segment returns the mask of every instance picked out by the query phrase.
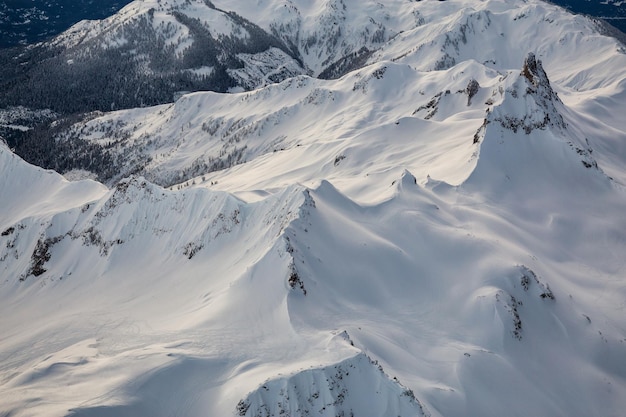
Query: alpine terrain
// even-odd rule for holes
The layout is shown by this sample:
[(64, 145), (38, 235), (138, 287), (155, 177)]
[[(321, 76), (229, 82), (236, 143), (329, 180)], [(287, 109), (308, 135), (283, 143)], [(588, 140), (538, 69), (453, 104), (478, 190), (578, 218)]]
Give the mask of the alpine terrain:
[(322, 417), (621, 416), (626, 408), (626, 96), (626, 47), (595, 21), (538, 0), (213, 0), (136, 0), (105, 20), (83, 21), (48, 42), (32, 45), (2, 63), (0, 85), (0, 260), (0, 416), (163, 416)]

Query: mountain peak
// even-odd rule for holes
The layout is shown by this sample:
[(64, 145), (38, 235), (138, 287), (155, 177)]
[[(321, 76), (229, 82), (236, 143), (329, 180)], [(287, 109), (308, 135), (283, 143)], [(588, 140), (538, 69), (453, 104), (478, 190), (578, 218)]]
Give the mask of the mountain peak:
[[(547, 110), (557, 110), (553, 107), (558, 103), (562, 105), (561, 101), (557, 94), (553, 89), (547, 74), (543, 67), (541, 60), (537, 60), (533, 52), (527, 54), (527, 56), (524, 61), (521, 74), (530, 84), (527, 89), (526, 92), (534, 97), (536, 102), (541, 105)], [(557, 116), (557, 120), (552, 120), (552, 124), (564, 128), (566, 127), (558, 111), (554, 114)]]
[[(124, 104), (100, 86), (112, 82), (130, 106), (140, 106), (141, 94), (192, 91), (194, 84), (176, 84), (179, 75), (241, 87), (228, 93), (193, 91), (168, 104), (85, 115), (42, 117), (41, 127), (22, 120), (25, 111), (0, 109), (0, 134), (11, 141), (0, 147), (0, 415), (99, 416), (382, 416), (500, 416), (621, 415), (626, 407), (626, 338), (624, 331), (626, 227), (626, 73), (626, 57), (612, 40), (591, 31), (585, 20), (541, 1), (273, 0), (138, 0), (93, 31), (93, 36), (40, 65), (34, 56), (21, 78), (1, 78), (17, 88), (2, 94), (16, 100), (34, 96), (33, 83), (40, 83), (46, 99), (72, 102), (93, 95), (104, 110)], [(57, 157), (48, 166), (62, 173), (69, 167), (93, 170), (110, 188), (91, 180), (71, 182), (56, 173), (27, 164), (8, 149), (26, 144), (32, 154)], [(328, 67), (329, 80), (318, 75)]]
[(546, 73), (543, 68), (541, 60), (537, 60), (534, 53), (530, 52), (525, 59), (524, 62), (521, 74), (526, 77), (527, 80), (537, 87), (540, 84), (550, 84)]
[[(484, 191), (488, 189), (501, 197), (508, 194), (515, 196), (544, 188), (549, 193), (559, 193), (564, 189), (582, 189), (589, 194), (593, 188), (601, 193), (607, 187), (606, 176), (588, 175), (587, 168), (598, 168), (598, 164), (591, 155), (592, 151), (588, 141), (575, 129), (568, 129), (569, 123), (573, 122), (569, 108), (562, 102), (553, 88), (547, 73), (533, 52), (524, 59), (521, 72), (515, 77), (511, 73), (503, 79), (503, 100), (489, 111), (474, 137), (474, 143), (480, 143), (477, 165), (464, 184), (467, 188), (475, 186)], [(567, 184), (564, 188), (556, 184)], [(572, 178), (578, 178), (573, 183)]]
[(520, 130), (528, 134), (537, 129), (544, 130), (549, 127), (560, 129), (565, 129), (566, 125), (560, 110), (563, 104), (552, 87), (546, 72), (543, 68), (541, 60), (537, 60), (534, 53), (529, 53), (525, 59), (519, 76), (506, 91), (505, 98), (501, 104), (497, 106), (488, 118), (488, 122), (494, 121), (507, 130), (511, 130), (516, 133)]

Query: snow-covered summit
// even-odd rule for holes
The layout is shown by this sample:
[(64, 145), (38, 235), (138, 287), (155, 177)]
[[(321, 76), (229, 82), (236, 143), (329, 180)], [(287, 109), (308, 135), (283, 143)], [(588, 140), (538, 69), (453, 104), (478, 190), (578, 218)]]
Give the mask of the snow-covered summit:
[[(132, 53), (150, 71), (151, 60), (139, 51), (146, 44), (117, 36), (146, 26), (169, 52), (213, 44), (218, 62), (209, 69), (198, 55), (181, 56), (195, 76), (207, 76), (219, 68), (242, 84), (230, 93), (182, 91), (173, 103), (89, 115), (85, 120), (55, 123), (55, 143), (86, 143), (105, 154), (116, 172), (102, 184), (90, 180), (75, 182), (27, 163), (0, 143), (0, 381), (0, 415), (103, 416), (351, 416), (548, 416), (619, 415), (626, 407), (626, 329), (624, 325), (626, 229), (626, 56), (620, 43), (596, 33), (591, 22), (544, 3), (507, 0), (413, 1), (201, 1), (148, 0), (132, 3), (109, 21), (84, 23), (57, 40), (78, 58), (97, 43), (99, 51)], [(251, 47), (252, 38), (268, 41), (254, 50), (229, 50), (228, 46)]]
[(478, 146), (476, 167), (463, 185), (469, 189), (485, 191), (493, 186), (492, 192), (502, 198), (508, 194), (514, 199), (531, 192), (550, 194), (552, 199), (559, 200), (558, 196), (563, 194), (576, 198), (577, 191), (584, 190), (589, 196), (597, 192), (601, 195), (614, 186), (598, 165), (587, 135), (579, 129), (580, 124), (575, 113), (562, 102), (554, 90), (541, 62), (530, 52), (523, 64), (520, 72), (510, 74), (504, 85), (503, 100), (488, 110), (482, 125), (477, 129), (473, 141)]
[[(144, 34), (148, 32), (179, 51), (172, 54), (187, 78), (209, 82), (201, 88), (252, 90), (242, 95), (193, 94), (172, 104), (89, 117), (74, 126), (54, 132), (54, 142), (79, 143), (83, 140), (105, 154), (112, 167), (70, 166), (66, 169), (88, 169), (109, 185), (132, 172), (165, 186), (192, 183), (196, 177), (246, 162), (272, 152), (287, 151), (312, 139), (331, 135), (338, 126), (341, 138), (358, 136), (376, 121), (379, 125), (415, 117), (438, 122), (451, 117), (476, 134), (487, 110), (492, 111), (509, 91), (519, 91), (524, 101), (510, 100), (508, 105), (494, 112), (492, 118), (514, 117), (522, 130), (549, 123), (543, 116), (554, 116), (550, 123), (560, 124), (563, 110), (537, 110), (531, 115), (517, 115), (527, 107), (549, 105), (552, 99), (540, 99), (554, 93), (568, 107), (584, 106), (583, 113), (599, 114), (606, 105), (592, 102), (606, 92), (617, 100), (626, 87), (626, 56), (619, 41), (599, 34), (592, 21), (541, 2), (470, 1), (448, 2), (429, 1), (417, 2), (394, 1), (384, 3), (338, 1), (296, 2), (175, 2), (134, 2), (109, 21), (98, 22), (80, 37), (64, 34), (79, 43), (67, 53), (82, 54), (94, 40), (117, 39), (132, 26)], [(509, 84), (531, 52), (550, 79), (550, 91), (543, 91), (540, 72), (527, 79), (536, 94), (526, 95), (522, 78), (515, 87)], [(175, 73), (154, 69), (154, 59), (137, 51), (153, 43), (139, 41), (127, 53), (138, 53), (146, 74), (152, 74), (162, 81)], [(127, 94), (128, 86), (123, 87), (123, 101), (128, 104), (148, 94), (152, 102), (178, 84), (173, 81), (163, 88), (145, 89), (138, 85), (134, 97)], [(459, 164), (457, 175), (438, 174), (439, 167), (424, 166), (429, 173), (458, 185), (467, 175), (468, 169)], [(605, 114), (597, 120), (599, 131), (624, 130), (623, 120)], [(358, 29), (373, 33), (361, 19), (383, 25), (385, 34), (375, 43)], [(602, 168), (613, 178), (621, 177), (618, 159), (625, 155), (617, 145), (617, 158)], [(336, 43), (323, 39), (333, 31), (323, 26), (324, 16), (334, 16), (329, 25), (340, 22)], [(577, 149), (594, 149), (593, 136), (578, 131)], [(380, 114), (376, 103), (393, 99), (394, 111)], [(116, 42), (105, 47), (126, 55), (127, 44)], [(118, 107), (121, 102), (112, 96), (104, 102), (107, 108)], [(295, 123), (305, 127), (296, 139), (290, 134)], [(457, 154), (460, 159), (471, 159), (472, 150)], [(170, 91), (171, 99), (180, 97), (185, 91)], [(325, 83), (309, 75), (337, 79)], [(255, 104), (272, 96), (266, 107)], [(342, 157), (341, 148), (328, 158)], [(340, 123), (342, 117), (361, 123)], [(381, 94), (367, 92), (379, 85)], [(467, 135), (464, 128), (452, 137)], [(571, 50), (577, 50), (580, 57), (572, 57)], [(264, 42), (251, 42), (255, 35)], [(93, 94), (109, 95), (100, 89)], [(471, 79), (478, 83), (469, 89)], [(221, 62), (207, 63), (214, 58)]]

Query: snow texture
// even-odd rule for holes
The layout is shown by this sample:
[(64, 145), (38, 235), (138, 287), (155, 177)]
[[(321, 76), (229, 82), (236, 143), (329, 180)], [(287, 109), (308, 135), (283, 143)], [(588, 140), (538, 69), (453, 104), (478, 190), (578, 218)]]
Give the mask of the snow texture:
[[(261, 80), (262, 87), (246, 92), (185, 94), (172, 104), (107, 113), (72, 127), (74, 133), (109, 150), (119, 163), (121, 173), (104, 185), (91, 180), (71, 182), (56, 173), (27, 164), (0, 142), (0, 415), (15, 416), (353, 416), (620, 416), (626, 408), (626, 261), (626, 57), (622, 44), (598, 33), (587, 19), (535, 0), (435, 1), (276, 0), (191, 2), (184, 6), (225, 32), (231, 26), (215, 8), (232, 10), (268, 31), (273, 29), (300, 52), (307, 74), (298, 74), (278, 49), (240, 58), (246, 64), (233, 76)], [(134, 1), (108, 21), (82, 23), (58, 39), (72, 46), (78, 30), (97, 30), (159, 3)], [(367, 62), (332, 80), (312, 78), (330, 64), (368, 47)], [(274, 84), (270, 62), (282, 61), (285, 80)], [(158, 16), (177, 1), (161, 0)]]

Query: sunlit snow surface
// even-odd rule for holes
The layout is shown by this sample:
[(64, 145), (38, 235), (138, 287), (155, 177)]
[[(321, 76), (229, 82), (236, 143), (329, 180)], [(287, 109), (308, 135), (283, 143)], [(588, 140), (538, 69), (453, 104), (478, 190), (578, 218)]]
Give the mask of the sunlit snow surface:
[[(621, 44), (595, 34), (591, 23), (539, 2), (390, 2), (385, 5), (391, 35), (370, 58), (372, 64), (330, 82), (302, 76), (250, 92), (233, 94), (194, 93), (170, 105), (110, 113), (79, 126), (86, 139), (105, 143), (123, 138), (112, 150), (132, 160), (134, 152), (145, 152), (153, 159), (135, 175), (108, 188), (91, 180), (69, 182), (59, 175), (29, 165), (0, 145), (0, 415), (21, 416), (281, 416), (620, 416), (626, 408), (626, 172), (626, 58)], [(379, 11), (373, 2), (316, 2), (215, 2), (269, 28), (281, 9), (300, 10), (303, 31), (312, 31), (318, 16), (330, 16), (351, 26)], [(177, 174), (239, 151), (232, 167), (176, 184)], [(313, 70), (326, 57), (305, 54), (305, 64)], [(357, 38), (346, 38), (346, 45), (360, 45)], [(113, 125), (119, 137), (106, 136)]]

